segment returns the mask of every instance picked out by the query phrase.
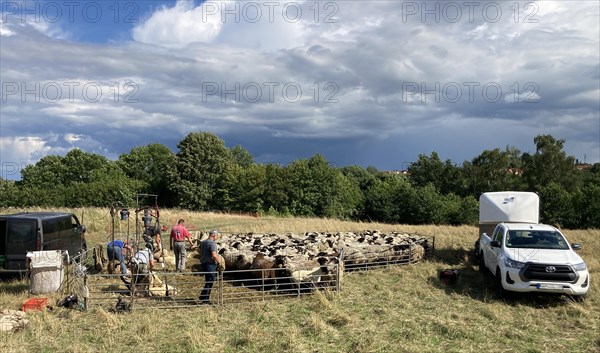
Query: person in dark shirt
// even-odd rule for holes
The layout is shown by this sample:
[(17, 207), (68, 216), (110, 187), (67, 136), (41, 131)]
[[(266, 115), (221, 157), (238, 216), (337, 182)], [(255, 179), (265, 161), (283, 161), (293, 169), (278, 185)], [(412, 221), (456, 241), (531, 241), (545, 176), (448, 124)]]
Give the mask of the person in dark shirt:
[(209, 233), (209, 238), (201, 242), (199, 251), (201, 255), (201, 271), (205, 273), (205, 284), (199, 298), (202, 304), (211, 304), (210, 297), (211, 292), (217, 273), (217, 265), (219, 262), (219, 256), (217, 252), (217, 246), (215, 242), (219, 234), (218, 231), (213, 229)]

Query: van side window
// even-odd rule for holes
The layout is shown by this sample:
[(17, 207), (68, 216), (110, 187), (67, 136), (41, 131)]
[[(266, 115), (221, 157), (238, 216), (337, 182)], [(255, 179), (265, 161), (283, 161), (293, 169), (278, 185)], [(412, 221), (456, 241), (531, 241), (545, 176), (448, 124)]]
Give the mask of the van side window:
[(36, 224), (33, 222), (28, 222), (8, 221), (8, 230), (7, 234), (11, 234), (10, 235), (7, 240), (7, 244), (25, 244), (29, 245), (35, 239), (36, 231)]
[(61, 232), (61, 236), (69, 236), (72, 231), (72, 229), (71, 222), (69, 218), (62, 218), (64, 219), (57, 220), (57, 226)]
[(52, 220), (42, 220), (43, 238), (43, 242), (42, 246), (44, 250), (56, 250), (60, 249), (60, 230), (56, 222)]

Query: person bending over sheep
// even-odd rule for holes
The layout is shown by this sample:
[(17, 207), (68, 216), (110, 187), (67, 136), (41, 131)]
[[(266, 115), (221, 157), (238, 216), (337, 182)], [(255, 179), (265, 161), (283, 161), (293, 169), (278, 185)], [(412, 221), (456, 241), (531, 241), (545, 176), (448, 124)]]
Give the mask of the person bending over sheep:
[(122, 240), (115, 240), (107, 243), (107, 254), (109, 261), (118, 260), (120, 264), (121, 274), (127, 274), (127, 270), (124, 258), (124, 254), (129, 256), (133, 251), (130, 245), (129, 246), (127, 241), (123, 242)]
[(140, 292), (145, 295), (149, 295), (148, 288), (150, 284), (150, 273), (154, 268), (155, 261), (151, 251), (148, 249), (138, 251), (132, 258), (131, 261), (132, 283), (132, 292), (136, 293), (138, 289), (142, 291)]

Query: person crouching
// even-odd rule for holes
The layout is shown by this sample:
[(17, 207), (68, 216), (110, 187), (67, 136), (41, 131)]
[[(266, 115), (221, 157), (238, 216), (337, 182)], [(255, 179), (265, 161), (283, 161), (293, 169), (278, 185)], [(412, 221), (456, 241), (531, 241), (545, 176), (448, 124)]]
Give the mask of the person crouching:
[(155, 261), (151, 251), (148, 249), (138, 251), (132, 258), (131, 261), (132, 283), (132, 295), (139, 294), (145, 296), (149, 296), (149, 286), (151, 282), (151, 273), (154, 269)]

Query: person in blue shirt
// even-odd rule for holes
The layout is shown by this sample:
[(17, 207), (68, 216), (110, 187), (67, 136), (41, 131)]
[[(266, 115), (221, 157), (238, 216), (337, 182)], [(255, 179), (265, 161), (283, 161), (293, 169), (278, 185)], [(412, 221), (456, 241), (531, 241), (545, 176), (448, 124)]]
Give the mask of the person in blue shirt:
[(123, 242), (122, 240), (115, 240), (107, 243), (107, 254), (109, 261), (116, 260), (120, 261), (121, 274), (127, 274), (127, 268), (125, 264), (124, 258), (124, 254), (131, 253), (132, 249), (127, 243), (127, 241)]

